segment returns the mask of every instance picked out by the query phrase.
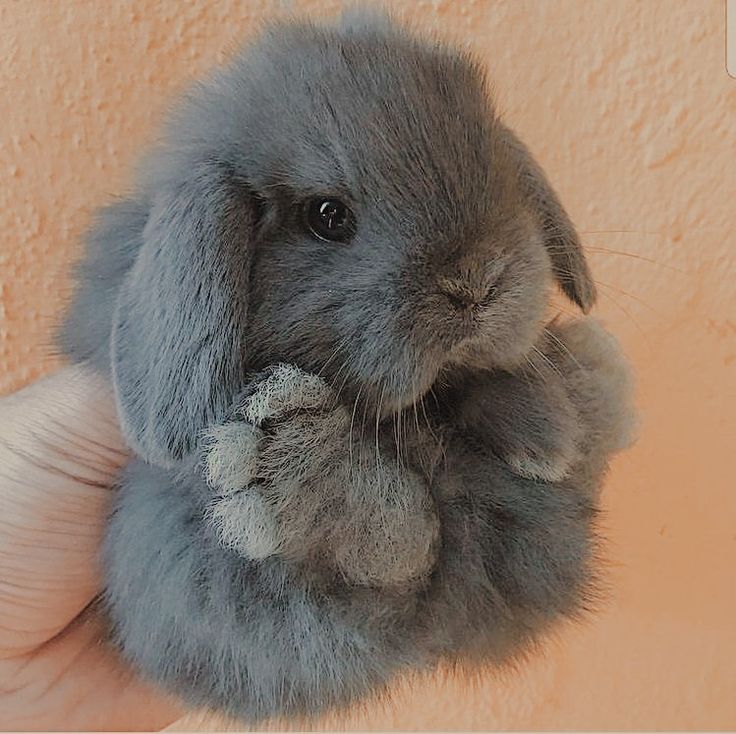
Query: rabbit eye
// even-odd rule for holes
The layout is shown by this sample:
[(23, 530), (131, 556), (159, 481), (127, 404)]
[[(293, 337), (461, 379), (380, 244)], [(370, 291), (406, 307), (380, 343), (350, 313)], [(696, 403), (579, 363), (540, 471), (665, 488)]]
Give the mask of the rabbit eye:
[(308, 200), (305, 207), (305, 223), (307, 228), (312, 235), (322, 240), (334, 242), (345, 242), (353, 235), (355, 227), (353, 212), (347, 205), (338, 199), (321, 197)]

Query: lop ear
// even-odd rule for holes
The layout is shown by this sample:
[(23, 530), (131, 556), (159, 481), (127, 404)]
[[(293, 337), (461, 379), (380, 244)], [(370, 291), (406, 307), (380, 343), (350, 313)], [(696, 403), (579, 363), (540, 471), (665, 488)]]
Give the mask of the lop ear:
[(224, 413), (242, 383), (245, 369), (245, 334), (248, 286), (255, 211), (251, 197), (224, 172), (205, 170), (154, 194), (139, 253), (121, 288), (112, 325), (111, 353), (112, 371), (119, 416), (124, 434), (132, 448), (146, 461), (168, 467), (192, 450), (200, 430)]
[(527, 148), (509, 128), (501, 125), (503, 136), (518, 168), (523, 192), (528, 199), (532, 207), (538, 214), (543, 232), (544, 244), (548, 252), (556, 279), (563, 292), (586, 313), (592, 308), (596, 299), (596, 289), (584, 255), (581, 243), (573, 225), (542, 169)]

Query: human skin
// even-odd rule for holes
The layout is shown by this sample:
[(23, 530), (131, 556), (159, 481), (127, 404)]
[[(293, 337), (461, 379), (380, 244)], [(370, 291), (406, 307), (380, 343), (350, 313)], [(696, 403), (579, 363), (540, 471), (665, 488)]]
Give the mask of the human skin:
[(102, 586), (97, 556), (116, 473), (129, 457), (118, 428), (113, 398), (103, 380), (78, 367), (69, 367), (0, 400), (0, 730), (109, 730), (160, 729), (182, 715), (179, 705), (139, 679), (105, 642), (103, 623), (92, 605)]

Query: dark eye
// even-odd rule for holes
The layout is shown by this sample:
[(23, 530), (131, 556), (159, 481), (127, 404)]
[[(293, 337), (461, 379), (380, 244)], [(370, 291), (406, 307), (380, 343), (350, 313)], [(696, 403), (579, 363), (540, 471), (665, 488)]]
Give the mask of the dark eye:
[(353, 235), (355, 227), (354, 215), (349, 207), (339, 199), (318, 197), (307, 201), (305, 207), (305, 224), (312, 235), (320, 239), (333, 242), (345, 242)]

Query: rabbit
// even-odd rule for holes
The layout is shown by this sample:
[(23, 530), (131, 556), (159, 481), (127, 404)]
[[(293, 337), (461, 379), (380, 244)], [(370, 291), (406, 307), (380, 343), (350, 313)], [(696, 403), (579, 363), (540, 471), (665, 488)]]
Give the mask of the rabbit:
[(120, 476), (102, 550), (105, 581), (102, 603), (116, 648), (143, 675), (194, 705), (214, 708), (253, 724), (274, 716), (305, 717), (347, 705), (383, 690), (403, 671), (430, 669), (441, 661), (470, 666), (500, 665), (516, 659), (558, 621), (577, 618), (596, 601), (599, 538), (596, 529), (599, 490), (611, 456), (629, 444), (632, 418), (630, 372), (615, 340), (592, 316), (544, 322), (554, 284), (586, 315), (595, 303), (595, 288), (576, 231), (539, 164), (494, 110), (483, 68), (470, 53), (413, 33), (388, 17), (350, 13), (330, 25), (297, 20), (274, 23), (229, 63), (195, 86), (171, 115), (162, 141), (145, 156), (135, 190), (100, 211), (76, 271), (76, 291), (57, 338), (68, 357), (106, 375), (114, 390), (122, 431), (135, 456)]

